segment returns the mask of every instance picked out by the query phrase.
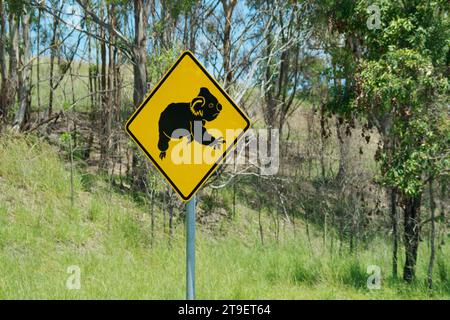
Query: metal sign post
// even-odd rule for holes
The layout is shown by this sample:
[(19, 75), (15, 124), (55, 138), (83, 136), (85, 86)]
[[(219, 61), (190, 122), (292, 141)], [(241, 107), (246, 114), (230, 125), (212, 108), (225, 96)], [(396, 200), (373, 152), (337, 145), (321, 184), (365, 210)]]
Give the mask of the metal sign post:
[[(152, 162), (173, 188), (186, 203), (186, 299), (191, 300), (195, 299), (195, 221), (196, 193), (214, 172), (243, 136), (250, 126), (250, 120), (194, 56), (190, 51), (185, 51), (181, 55), (141, 104), (126, 123), (126, 131)], [(180, 156), (180, 149), (184, 155), (195, 155), (189, 159)], [(211, 135), (213, 128), (216, 136)], [(203, 159), (206, 153), (208, 160)], [(212, 124), (205, 127), (207, 122)]]
[(195, 234), (196, 206), (196, 196), (193, 196), (186, 204), (186, 300), (195, 300)]

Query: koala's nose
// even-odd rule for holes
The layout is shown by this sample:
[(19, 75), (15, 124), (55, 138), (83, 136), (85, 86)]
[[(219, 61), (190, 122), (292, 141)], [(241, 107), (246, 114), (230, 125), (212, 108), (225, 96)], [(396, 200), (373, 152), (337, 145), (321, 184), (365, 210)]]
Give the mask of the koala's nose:
[(222, 108), (221, 104), (217, 104), (217, 110), (220, 111), (222, 110)]

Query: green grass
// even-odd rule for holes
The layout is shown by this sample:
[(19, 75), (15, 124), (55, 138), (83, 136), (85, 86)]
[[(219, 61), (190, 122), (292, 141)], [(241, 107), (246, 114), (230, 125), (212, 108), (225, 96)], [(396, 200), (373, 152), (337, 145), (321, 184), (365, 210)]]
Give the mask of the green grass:
[[(0, 299), (115, 299), (183, 299), (185, 295), (185, 249), (183, 223), (177, 220), (172, 245), (168, 246), (168, 235), (162, 229), (162, 216), (158, 210), (155, 244), (151, 246), (149, 209), (132, 201), (127, 195), (112, 193), (102, 179), (89, 176), (89, 189), (85, 185), (86, 177), (78, 170), (75, 176), (75, 205), (71, 207), (70, 196), (69, 171), (54, 148), (34, 137), (0, 137)], [(282, 226), (283, 236), (279, 242), (275, 240), (270, 219), (264, 215), (265, 246), (260, 243), (256, 212), (239, 205), (235, 220), (223, 220), (219, 236), (203, 225), (198, 225), (197, 252), (197, 298), (202, 299), (450, 299), (450, 252), (448, 244), (439, 255), (435, 270), (436, 290), (430, 294), (425, 285), (428, 254), (426, 243), (422, 243), (420, 249), (417, 282), (409, 286), (390, 277), (390, 245), (381, 239), (375, 241), (366, 249), (350, 256), (346, 247), (342, 256), (323, 248), (321, 237), (313, 237), (311, 251), (301, 222), (297, 220), (297, 231), (295, 235), (288, 221)], [(367, 265), (379, 265), (382, 270), (382, 286), (380, 290), (370, 290), (366, 288)], [(72, 264), (81, 268), (81, 290), (66, 289), (67, 270)]]

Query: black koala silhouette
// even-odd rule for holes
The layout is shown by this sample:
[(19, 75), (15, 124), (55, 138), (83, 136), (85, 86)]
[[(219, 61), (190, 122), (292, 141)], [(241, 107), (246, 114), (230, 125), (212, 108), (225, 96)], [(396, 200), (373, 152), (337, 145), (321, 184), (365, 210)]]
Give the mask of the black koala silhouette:
[[(225, 141), (222, 137), (216, 138), (210, 135), (204, 126), (207, 121), (211, 121), (217, 118), (222, 109), (222, 107), (217, 98), (213, 96), (207, 88), (201, 87), (198, 95), (191, 102), (183, 103), (170, 103), (160, 115), (159, 124), (159, 135), (158, 148), (160, 151), (160, 159), (165, 158), (166, 154), (171, 138), (181, 138), (185, 136), (192, 142), (194, 140), (202, 144), (215, 148), (219, 148)], [(201, 123), (201, 134), (194, 134), (194, 123)]]

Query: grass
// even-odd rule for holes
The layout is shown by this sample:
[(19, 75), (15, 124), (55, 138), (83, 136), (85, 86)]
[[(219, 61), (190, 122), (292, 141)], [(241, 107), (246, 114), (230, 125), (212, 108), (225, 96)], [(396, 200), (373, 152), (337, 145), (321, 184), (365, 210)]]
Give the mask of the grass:
[[(35, 137), (14, 137), (2, 136), (0, 143), (0, 299), (183, 299), (185, 295), (185, 253), (183, 221), (177, 221), (173, 239), (169, 247), (167, 233), (162, 230), (161, 212), (157, 211), (156, 239), (151, 246), (149, 209), (132, 201), (130, 196), (109, 191), (108, 187), (101, 178), (89, 177), (89, 189), (85, 188), (85, 176), (78, 170), (75, 176), (75, 205), (71, 206), (70, 198), (69, 171), (54, 148)], [(261, 245), (258, 235), (257, 213), (239, 205), (235, 220), (226, 220), (222, 223), (220, 235), (216, 235), (202, 225), (198, 225), (197, 250), (197, 298), (202, 299), (427, 299), (431, 298), (450, 299), (449, 271), (450, 263), (450, 252), (448, 244), (439, 255), (435, 270), (436, 291), (429, 292), (425, 285), (428, 255), (427, 247), (424, 242), (420, 247), (417, 282), (410, 286), (390, 277), (390, 245), (383, 239), (376, 240), (368, 248), (351, 255), (347, 251), (341, 256), (323, 248), (321, 237), (313, 237), (311, 251), (301, 221), (297, 220), (297, 230), (295, 237), (288, 221), (282, 228), (284, 236), (277, 242), (271, 230), (271, 219), (264, 216), (265, 245)], [(382, 286), (380, 290), (369, 290), (366, 285), (368, 265), (379, 265), (382, 271)], [(65, 286), (69, 277), (68, 268), (75, 265), (81, 269), (81, 290), (70, 290)]]

